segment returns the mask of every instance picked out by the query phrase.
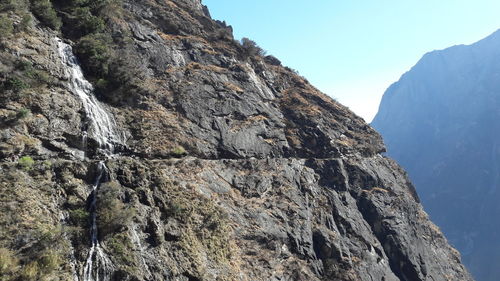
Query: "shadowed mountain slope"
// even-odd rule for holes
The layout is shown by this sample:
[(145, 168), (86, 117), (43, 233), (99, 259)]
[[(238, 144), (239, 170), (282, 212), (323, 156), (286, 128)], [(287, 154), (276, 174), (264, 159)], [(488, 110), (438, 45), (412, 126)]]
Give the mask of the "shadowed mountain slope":
[(460, 250), (465, 263), (476, 278), (482, 281), (497, 280), (500, 275), (500, 248), (496, 240), (500, 225), (497, 219), (500, 211), (498, 207), (500, 180), (500, 30), (488, 37), (470, 46), (461, 45), (426, 54), (419, 62), (384, 94), (379, 111), (371, 125), (381, 133), (388, 148), (388, 155), (398, 161), (408, 172), (415, 185), (425, 207), (431, 217), (442, 229), (452, 244)]

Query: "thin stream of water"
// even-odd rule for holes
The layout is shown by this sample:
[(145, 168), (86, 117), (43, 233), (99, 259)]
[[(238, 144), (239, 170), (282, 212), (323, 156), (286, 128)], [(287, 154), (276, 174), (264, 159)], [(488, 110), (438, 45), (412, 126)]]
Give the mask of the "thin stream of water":
[(112, 262), (110, 260), (104, 252), (101, 247), (98, 240), (98, 234), (96, 210), (97, 204), (97, 194), (98, 188), (107, 173), (107, 169), (103, 161), (100, 161), (98, 165), (98, 175), (93, 186), (90, 205), (91, 221), (91, 228), (90, 232), (91, 236), (91, 246), (84, 270), (83, 280), (85, 281), (100, 280), (98, 276), (102, 276), (104, 281), (109, 280), (109, 276), (113, 268)]

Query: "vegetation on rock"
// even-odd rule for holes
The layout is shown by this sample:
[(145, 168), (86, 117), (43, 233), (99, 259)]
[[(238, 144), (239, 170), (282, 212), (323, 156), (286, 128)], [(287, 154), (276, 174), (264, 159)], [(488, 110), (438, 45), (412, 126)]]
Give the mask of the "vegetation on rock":
[(172, 150), (172, 155), (174, 155), (176, 157), (181, 157), (186, 155), (187, 153), (184, 147), (182, 146), (178, 146), (173, 149)]
[[(88, 79), (95, 85), (97, 98), (112, 105), (102, 107), (114, 114), (118, 126), (128, 138), (119, 156), (106, 160), (107, 172), (97, 190), (96, 214), (100, 246), (113, 263), (112, 280), (342, 280), (397, 279), (401, 268), (414, 270), (408, 279), (417, 280), (419, 274), (438, 280), (446, 274), (460, 280), (468, 280), (468, 276), (439, 232), (432, 232), (424, 219), (415, 224), (411, 219), (420, 207), (404, 174), (394, 163), (378, 155), (384, 149), (380, 137), (359, 118), (312, 87), (307, 81), (282, 67), (275, 58), (262, 59), (263, 51), (251, 40), (233, 41), (230, 27), (212, 20), (198, 0), (148, 1), (67, 0), (41, 1), (0, 1), (10, 11), (2, 12), (13, 24), (12, 34), (0, 47), (0, 157), (0, 251), (6, 253), (0, 261), (0, 268), (8, 280), (72, 280), (72, 260), (78, 275), (82, 272), (89, 253), (90, 200), (96, 179), (95, 163), (101, 159), (85, 109), (76, 95), (72, 95), (54, 37), (70, 40)], [(374, 186), (385, 188), (388, 192), (363, 192)], [(37, 160), (23, 159), (29, 169), (18, 163), (19, 156), (29, 156)], [(28, 23), (31, 9), (36, 27)], [(52, 18), (52, 8), (62, 24)], [(82, 129), (89, 133), (84, 144)], [(45, 5), (49, 11), (34, 11)]]
[(246, 57), (264, 56), (267, 54), (266, 53), (262, 48), (258, 46), (256, 42), (248, 38), (245, 37), (241, 39), (241, 44), (243, 51), (243, 55)]
[(33, 13), (42, 23), (51, 28), (58, 31), (62, 24), (60, 19), (57, 14), (56, 10), (55, 10), (51, 1), (49, 0), (30, 0), (30, 9)]
[(122, 231), (133, 219), (136, 211), (133, 207), (128, 206), (120, 200), (121, 190), (119, 183), (115, 182), (108, 182), (100, 185), (97, 200), (97, 222), (100, 238), (102, 239), (111, 234)]
[(18, 165), (24, 170), (30, 170), (34, 164), (35, 163), (33, 159), (29, 156), (22, 156), (18, 161)]
[(0, 38), (5, 38), (12, 34), (12, 33), (14, 29), (12, 21), (5, 15), (0, 15)]

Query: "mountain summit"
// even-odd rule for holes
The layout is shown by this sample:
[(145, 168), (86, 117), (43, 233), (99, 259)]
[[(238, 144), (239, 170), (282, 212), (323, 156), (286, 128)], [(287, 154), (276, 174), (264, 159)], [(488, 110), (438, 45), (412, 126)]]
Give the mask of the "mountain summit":
[(420, 61), (384, 94), (379, 111), (371, 125), (382, 134), (388, 149), (388, 155), (397, 160), (408, 172), (415, 185), (425, 207), (432, 219), (441, 227), (448, 238), (461, 252), (465, 263), (477, 279), (482, 281), (497, 280), (500, 275), (500, 251), (496, 235), (500, 229), (497, 218), (500, 213), (498, 206), (500, 181), (500, 77), (500, 30), (490, 36), (472, 45), (461, 45), (426, 54)]
[(413, 187), (400, 166), (379, 154), (385, 150), (380, 136), (369, 126), (347, 109), (320, 92), (274, 57), (268, 56), (251, 40), (234, 41), (231, 27), (210, 18), (207, 8), (195, 0), (68, 0), (2, 0), (0, 5), (0, 125), (0, 267), (2, 280), (267, 280), (471, 280), (458, 255), (423, 211)]

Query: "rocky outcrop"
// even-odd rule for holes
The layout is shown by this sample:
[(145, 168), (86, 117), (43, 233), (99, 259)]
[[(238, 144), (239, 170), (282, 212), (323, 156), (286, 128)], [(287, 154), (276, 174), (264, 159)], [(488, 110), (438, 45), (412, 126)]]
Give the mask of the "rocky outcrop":
[[(111, 1), (105, 15), (92, 10), (97, 22), (101, 16), (106, 27), (102, 31), (81, 36), (73, 26), (76, 16), (69, 17), (64, 4), (53, 1), (63, 23), (61, 35), (46, 28), (37, 19), (25, 30), (3, 39), (1, 67), (2, 95), (1, 107), (2, 125), (0, 195), (2, 209), (0, 239), (2, 274), (10, 278), (69, 280), (82, 274), (90, 243), (88, 235), (91, 187), (97, 177), (99, 160), (106, 162), (107, 170), (98, 188), (96, 209), (99, 242), (113, 264), (111, 278), (115, 280), (470, 280), (457, 252), (450, 247), (441, 233), (428, 219), (406, 174), (392, 161), (380, 155), (384, 149), (380, 136), (349, 110), (318, 91), (304, 79), (271, 58), (248, 56), (243, 46), (233, 40), (230, 27), (210, 19), (207, 9), (197, 0), (156, 1)], [(79, 100), (70, 90), (54, 39), (58, 35), (73, 43), (88, 77), (96, 86), (96, 95), (113, 115), (127, 140), (116, 146), (115, 156), (106, 160), (99, 151), (97, 140), (91, 134), (84, 143), (81, 134), (90, 124)], [(14, 9), (6, 15), (16, 27), (19, 11)], [(47, 79), (34, 79), (28, 71), (44, 72)], [(27, 87), (13, 87), (13, 78), (25, 83)], [(96, 56), (91, 50), (102, 50), (102, 56)]]
[(500, 197), (498, 193), (499, 179), (499, 110), (500, 106), (498, 76), (500, 69), (499, 57), (500, 39), (500, 32), (498, 31), (488, 37), (470, 46), (461, 45), (426, 54), (410, 71), (403, 75), (399, 81), (391, 86), (384, 95), (379, 111), (372, 124), (383, 136), (388, 148), (388, 155), (397, 160), (408, 172), (415, 184), (424, 205), (431, 217), (443, 230), (451, 242), (462, 254), (464, 262), (478, 281), (497, 280), (500, 273), (498, 249), (495, 234), (500, 228), (496, 218), (498, 214), (497, 202)]

